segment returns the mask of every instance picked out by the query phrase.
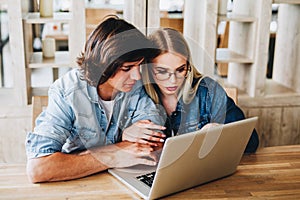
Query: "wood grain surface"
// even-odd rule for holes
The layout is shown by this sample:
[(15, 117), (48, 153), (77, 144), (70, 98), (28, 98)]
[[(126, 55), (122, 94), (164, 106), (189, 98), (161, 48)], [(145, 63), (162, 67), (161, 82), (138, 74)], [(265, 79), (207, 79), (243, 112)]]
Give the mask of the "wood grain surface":
[[(282, 146), (260, 148), (256, 154), (244, 155), (238, 168), (236, 173), (230, 176), (175, 194), (165, 197), (165, 199), (257, 199), (300, 199), (300, 145), (294, 145), (290, 146)], [(99, 173), (88, 177), (69, 181), (35, 184), (30, 183), (27, 178), (26, 171), (26, 166), (23, 164), (16, 164), (0, 163), (0, 199), (73, 199), (139, 199), (139, 196), (133, 192), (113, 177), (106, 172)]]

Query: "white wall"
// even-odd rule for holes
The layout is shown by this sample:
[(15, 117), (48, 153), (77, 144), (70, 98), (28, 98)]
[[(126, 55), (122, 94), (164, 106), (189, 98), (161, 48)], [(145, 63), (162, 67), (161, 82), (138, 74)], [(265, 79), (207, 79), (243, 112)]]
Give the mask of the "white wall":
[(6, 107), (5, 105), (1, 105), (0, 108), (0, 162), (26, 162), (25, 145), (25, 141), (26, 133), (31, 130), (31, 106), (21, 107)]

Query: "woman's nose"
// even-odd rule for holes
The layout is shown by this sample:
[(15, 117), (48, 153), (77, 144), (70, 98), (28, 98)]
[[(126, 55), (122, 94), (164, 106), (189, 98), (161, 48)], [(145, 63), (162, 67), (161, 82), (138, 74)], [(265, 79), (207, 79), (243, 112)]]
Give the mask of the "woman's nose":
[(171, 83), (175, 83), (176, 81), (176, 77), (175, 73), (172, 73), (169, 78), (169, 80)]

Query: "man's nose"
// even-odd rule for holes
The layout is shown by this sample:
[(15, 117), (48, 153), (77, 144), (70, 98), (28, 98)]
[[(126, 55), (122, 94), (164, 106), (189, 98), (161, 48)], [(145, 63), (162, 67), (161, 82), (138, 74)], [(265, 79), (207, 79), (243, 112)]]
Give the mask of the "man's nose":
[(140, 80), (141, 78), (140, 70), (139, 66), (137, 66), (133, 67), (133, 69), (131, 70), (131, 74), (130, 75), (131, 79), (136, 80)]

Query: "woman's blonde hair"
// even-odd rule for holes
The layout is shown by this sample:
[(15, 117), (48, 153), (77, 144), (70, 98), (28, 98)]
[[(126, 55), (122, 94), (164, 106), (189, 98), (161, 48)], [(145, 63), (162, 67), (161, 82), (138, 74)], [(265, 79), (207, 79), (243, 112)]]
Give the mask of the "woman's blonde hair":
[(152, 64), (153, 60), (158, 56), (168, 52), (178, 54), (182, 56), (186, 59), (188, 68), (187, 76), (179, 93), (178, 98), (182, 97), (185, 104), (189, 104), (191, 102), (195, 95), (201, 79), (203, 75), (193, 66), (192, 61), (190, 50), (186, 41), (181, 33), (176, 30), (169, 28), (164, 28), (156, 31), (149, 35), (149, 39), (154, 44), (152, 44), (157, 51), (156, 52), (151, 59), (147, 61), (148, 65), (143, 65), (141, 69), (142, 73), (142, 79), (146, 90), (148, 94), (156, 104), (160, 103), (160, 91), (154, 80), (152, 76)]

